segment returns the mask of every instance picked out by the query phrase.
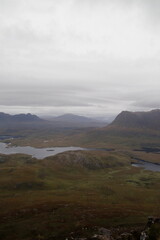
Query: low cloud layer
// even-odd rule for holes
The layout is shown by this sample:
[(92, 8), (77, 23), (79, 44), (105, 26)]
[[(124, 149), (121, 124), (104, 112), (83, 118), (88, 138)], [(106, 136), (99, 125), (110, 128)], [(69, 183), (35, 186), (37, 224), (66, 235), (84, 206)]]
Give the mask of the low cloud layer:
[(66, 112), (71, 112), (79, 114), (98, 115), (114, 114), (124, 110), (148, 110), (154, 108), (158, 108), (160, 100), (159, 94), (160, 86), (160, 33), (159, 29), (160, 25), (160, 13), (159, 15), (160, 4), (158, 0), (130, 0), (116, 0), (112, 1), (96, 0), (37, 0), (33, 1), (17, 0), (13, 1), (9, 0), (0, 0), (0, 103), (1, 111), (16, 113), (19, 112), (31, 112), (41, 114), (60, 114)]

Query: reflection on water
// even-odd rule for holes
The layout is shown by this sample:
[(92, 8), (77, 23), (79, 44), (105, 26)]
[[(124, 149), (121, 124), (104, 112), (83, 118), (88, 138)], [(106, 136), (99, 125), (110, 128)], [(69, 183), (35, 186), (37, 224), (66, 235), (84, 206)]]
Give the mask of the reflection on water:
[(63, 147), (45, 148), (36, 148), (28, 146), (24, 147), (9, 147), (7, 144), (0, 142), (0, 153), (9, 155), (10, 154), (14, 154), (18, 153), (31, 155), (31, 156), (36, 158), (39, 159), (44, 159), (46, 157), (56, 155), (56, 154), (68, 151), (84, 150), (88, 150), (87, 149), (79, 147)]
[[(43, 148), (36, 148), (28, 146), (24, 147), (9, 147), (6, 143), (0, 142), (0, 153), (9, 155), (10, 154), (17, 154), (15, 153), (27, 154), (38, 159), (43, 159), (46, 157), (56, 155), (56, 154), (68, 151), (85, 150), (107, 151), (114, 151), (114, 149), (110, 149), (100, 148), (98, 149), (94, 148), (90, 148), (72, 147), (61, 147)], [(141, 167), (147, 170), (153, 171), (156, 172), (160, 172), (160, 164), (155, 164), (144, 161), (145, 160), (139, 160), (139, 158), (137, 163), (133, 163), (132, 166), (137, 167)]]

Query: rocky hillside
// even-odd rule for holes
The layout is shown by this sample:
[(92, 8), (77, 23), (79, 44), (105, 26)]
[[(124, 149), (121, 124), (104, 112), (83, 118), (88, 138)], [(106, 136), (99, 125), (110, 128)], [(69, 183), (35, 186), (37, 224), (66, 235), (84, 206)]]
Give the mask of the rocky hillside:
[(91, 151), (70, 151), (58, 154), (59, 155), (51, 156), (47, 158), (46, 158), (45, 162), (48, 162), (48, 164), (54, 164), (52, 163), (66, 167), (72, 167), (84, 168), (92, 170), (102, 169), (126, 166), (130, 165), (130, 159), (128, 158), (124, 155), (119, 153), (117, 156), (117, 153), (113, 151), (104, 151), (106, 150), (100, 151), (93, 150)]
[(143, 128), (156, 129), (160, 130), (160, 109), (156, 109), (148, 112), (134, 112), (124, 111), (119, 114), (111, 124), (113, 126), (125, 127), (134, 128)]

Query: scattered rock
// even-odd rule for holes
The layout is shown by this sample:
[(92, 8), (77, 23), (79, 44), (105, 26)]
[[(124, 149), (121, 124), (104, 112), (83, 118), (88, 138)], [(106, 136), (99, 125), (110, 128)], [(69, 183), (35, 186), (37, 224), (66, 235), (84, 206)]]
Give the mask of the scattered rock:
[(124, 240), (134, 240), (134, 238), (132, 234), (127, 232), (121, 234), (119, 239)]
[(142, 231), (140, 236), (140, 240), (146, 240), (147, 236), (148, 237), (145, 231)]

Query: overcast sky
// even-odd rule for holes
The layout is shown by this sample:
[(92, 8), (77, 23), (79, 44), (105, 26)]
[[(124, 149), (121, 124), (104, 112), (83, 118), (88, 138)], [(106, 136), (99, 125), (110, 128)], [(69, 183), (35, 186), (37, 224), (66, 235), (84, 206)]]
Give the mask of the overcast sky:
[(56, 115), (64, 113), (71, 113), (94, 116), (99, 115), (116, 114), (123, 110), (129, 110), (136, 111), (160, 108), (160, 0), (0, 0), (0, 111), (11, 113), (29, 112), (37, 114), (51, 114)]

